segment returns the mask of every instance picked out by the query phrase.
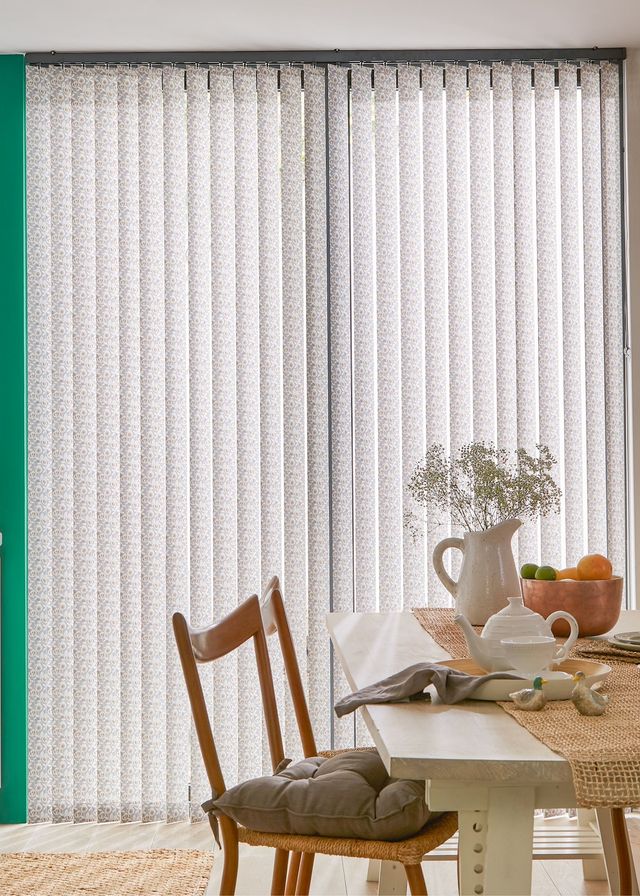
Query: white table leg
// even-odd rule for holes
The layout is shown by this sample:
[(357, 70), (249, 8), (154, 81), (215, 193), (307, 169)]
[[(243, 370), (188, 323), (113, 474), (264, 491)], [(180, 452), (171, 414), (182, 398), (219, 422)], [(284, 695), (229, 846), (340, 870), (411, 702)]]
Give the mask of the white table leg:
[(380, 862), (380, 872), (378, 888), (378, 896), (406, 896), (407, 888), (407, 880), (405, 871), (403, 865), (399, 863), (387, 861)]
[(484, 892), (489, 896), (531, 896), (534, 810), (535, 806), (535, 789), (531, 787), (490, 788), (489, 793), (487, 828), (486, 865)]
[(488, 788), (486, 808), (479, 810), (458, 810), (459, 826), (459, 853), (460, 893), (464, 896), (530, 896), (531, 890), (533, 835), (534, 789), (523, 787)]
[(378, 882), (380, 878), (381, 864), (381, 860), (376, 860), (370, 859), (368, 863), (366, 880), (369, 882)]
[(459, 835), (458, 862), (460, 896), (473, 896), (484, 891), (484, 883), (486, 860), (487, 823), (488, 812), (479, 810), (458, 810)]
[[(601, 856), (582, 860), (583, 876), (583, 880), (607, 880), (607, 875), (604, 855)], [(578, 827), (585, 829), (593, 829), (597, 830), (597, 820), (595, 810), (591, 809), (578, 809), (577, 813)]]

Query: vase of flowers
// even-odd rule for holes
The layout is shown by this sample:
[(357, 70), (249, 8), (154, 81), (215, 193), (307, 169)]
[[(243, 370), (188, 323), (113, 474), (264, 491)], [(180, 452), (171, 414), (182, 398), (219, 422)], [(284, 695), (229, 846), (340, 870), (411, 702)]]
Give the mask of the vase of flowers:
[[(461, 447), (456, 455), (447, 456), (442, 445), (432, 444), (423, 460), (416, 467), (407, 486), (416, 503), (428, 511), (445, 513), (454, 525), (464, 530), (463, 537), (444, 538), (433, 550), (433, 565), (439, 579), (455, 599), (457, 612), (465, 615), (472, 624), (484, 624), (489, 617), (507, 605), (508, 598), (520, 595), (519, 579), (511, 547), (512, 538), (524, 519), (535, 519), (560, 510), (561, 493), (550, 472), (556, 463), (547, 446), (537, 445), (537, 455), (531, 456), (523, 447), (510, 452), (489, 442), (477, 441)], [(451, 548), (461, 551), (463, 558), (457, 582), (446, 572), (443, 561), (444, 553)]]

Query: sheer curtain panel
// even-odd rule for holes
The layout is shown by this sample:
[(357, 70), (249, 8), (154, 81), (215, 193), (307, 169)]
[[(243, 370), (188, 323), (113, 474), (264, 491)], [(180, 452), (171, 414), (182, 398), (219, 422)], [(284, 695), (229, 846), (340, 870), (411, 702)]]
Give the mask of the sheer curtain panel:
[[(450, 603), (430, 564), (433, 547), (451, 528), (434, 517), (417, 520), (417, 537), (404, 522), (414, 510), (404, 487), (414, 467), (433, 441), (453, 450), (475, 438), (510, 448), (546, 443), (557, 457), (562, 514), (523, 527), (516, 544), (521, 559), (565, 566), (591, 550), (609, 554), (618, 573), (625, 570), (624, 338), (621, 216), (620, 69), (612, 63), (524, 63), (487, 65), (169, 66), (29, 66), (27, 84), (29, 407), (29, 816), (32, 821), (174, 820), (200, 817), (199, 804), (208, 794), (169, 623), (177, 608), (199, 626), (225, 615), (275, 573), (281, 576), (319, 744), (340, 747), (368, 741), (362, 723), (332, 719), (332, 702), (348, 688), (329, 647), (323, 616), (330, 610), (384, 611)], [(240, 651), (203, 676), (226, 778), (232, 784), (270, 768), (251, 651)], [(280, 660), (273, 661), (288, 756), (298, 756), (298, 737)]]

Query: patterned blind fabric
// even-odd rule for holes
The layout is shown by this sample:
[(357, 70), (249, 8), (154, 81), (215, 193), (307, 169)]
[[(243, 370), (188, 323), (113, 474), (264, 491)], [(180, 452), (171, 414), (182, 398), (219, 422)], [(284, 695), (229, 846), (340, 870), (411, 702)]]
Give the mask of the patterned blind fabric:
[[(612, 64), (550, 64), (512, 65), (266, 67), (28, 67), (27, 93), (29, 384), (29, 816), (32, 821), (176, 820), (197, 815), (207, 789), (170, 628), (170, 613), (180, 608), (197, 626), (221, 617), (276, 573), (281, 576), (319, 745), (347, 746), (367, 739), (359, 722), (331, 719), (332, 698), (347, 687), (329, 647), (323, 616), (331, 609), (371, 611), (450, 603), (431, 567), (430, 552), (447, 531), (429, 519), (417, 540), (404, 525), (407, 479), (428, 444), (437, 441), (452, 449), (471, 439), (490, 439), (507, 448), (547, 443), (558, 458), (563, 513), (521, 530), (520, 557), (563, 565), (589, 550), (607, 552), (620, 572), (625, 566), (625, 489), (619, 68)], [(226, 658), (203, 675), (221, 761), (230, 784), (269, 767), (251, 648)], [(297, 755), (298, 740), (281, 664), (274, 650), (274, 673), (288, 755)]]

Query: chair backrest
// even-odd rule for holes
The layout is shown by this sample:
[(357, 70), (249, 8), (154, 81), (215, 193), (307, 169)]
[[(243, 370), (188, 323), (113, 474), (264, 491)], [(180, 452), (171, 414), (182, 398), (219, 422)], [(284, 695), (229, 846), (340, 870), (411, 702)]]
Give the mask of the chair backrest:
[(284, 757), (283, 747), (271, 669), (260, 605), (257, 595), (253, 595), (222, 620), (209, 626), (197, 629), (190, 626), (184, 616), (176, 611), (173, 616), (173, 627), (197, 735), (206, 771), (212, 789), (219, 797), (226, 789), (219, 760), (197, 665), (214, 661), (236, 649), (248, 640), (253, 639), (271, 759), (274, 771)]
[(277, 633), (300, 736), (304, 757), (317, 755), (317, 749), (310, 718), (296, 653), (287, 617), (278, 576), (273, 576), (263, 592), (261, 607), (264, 630), (269, 636)]

